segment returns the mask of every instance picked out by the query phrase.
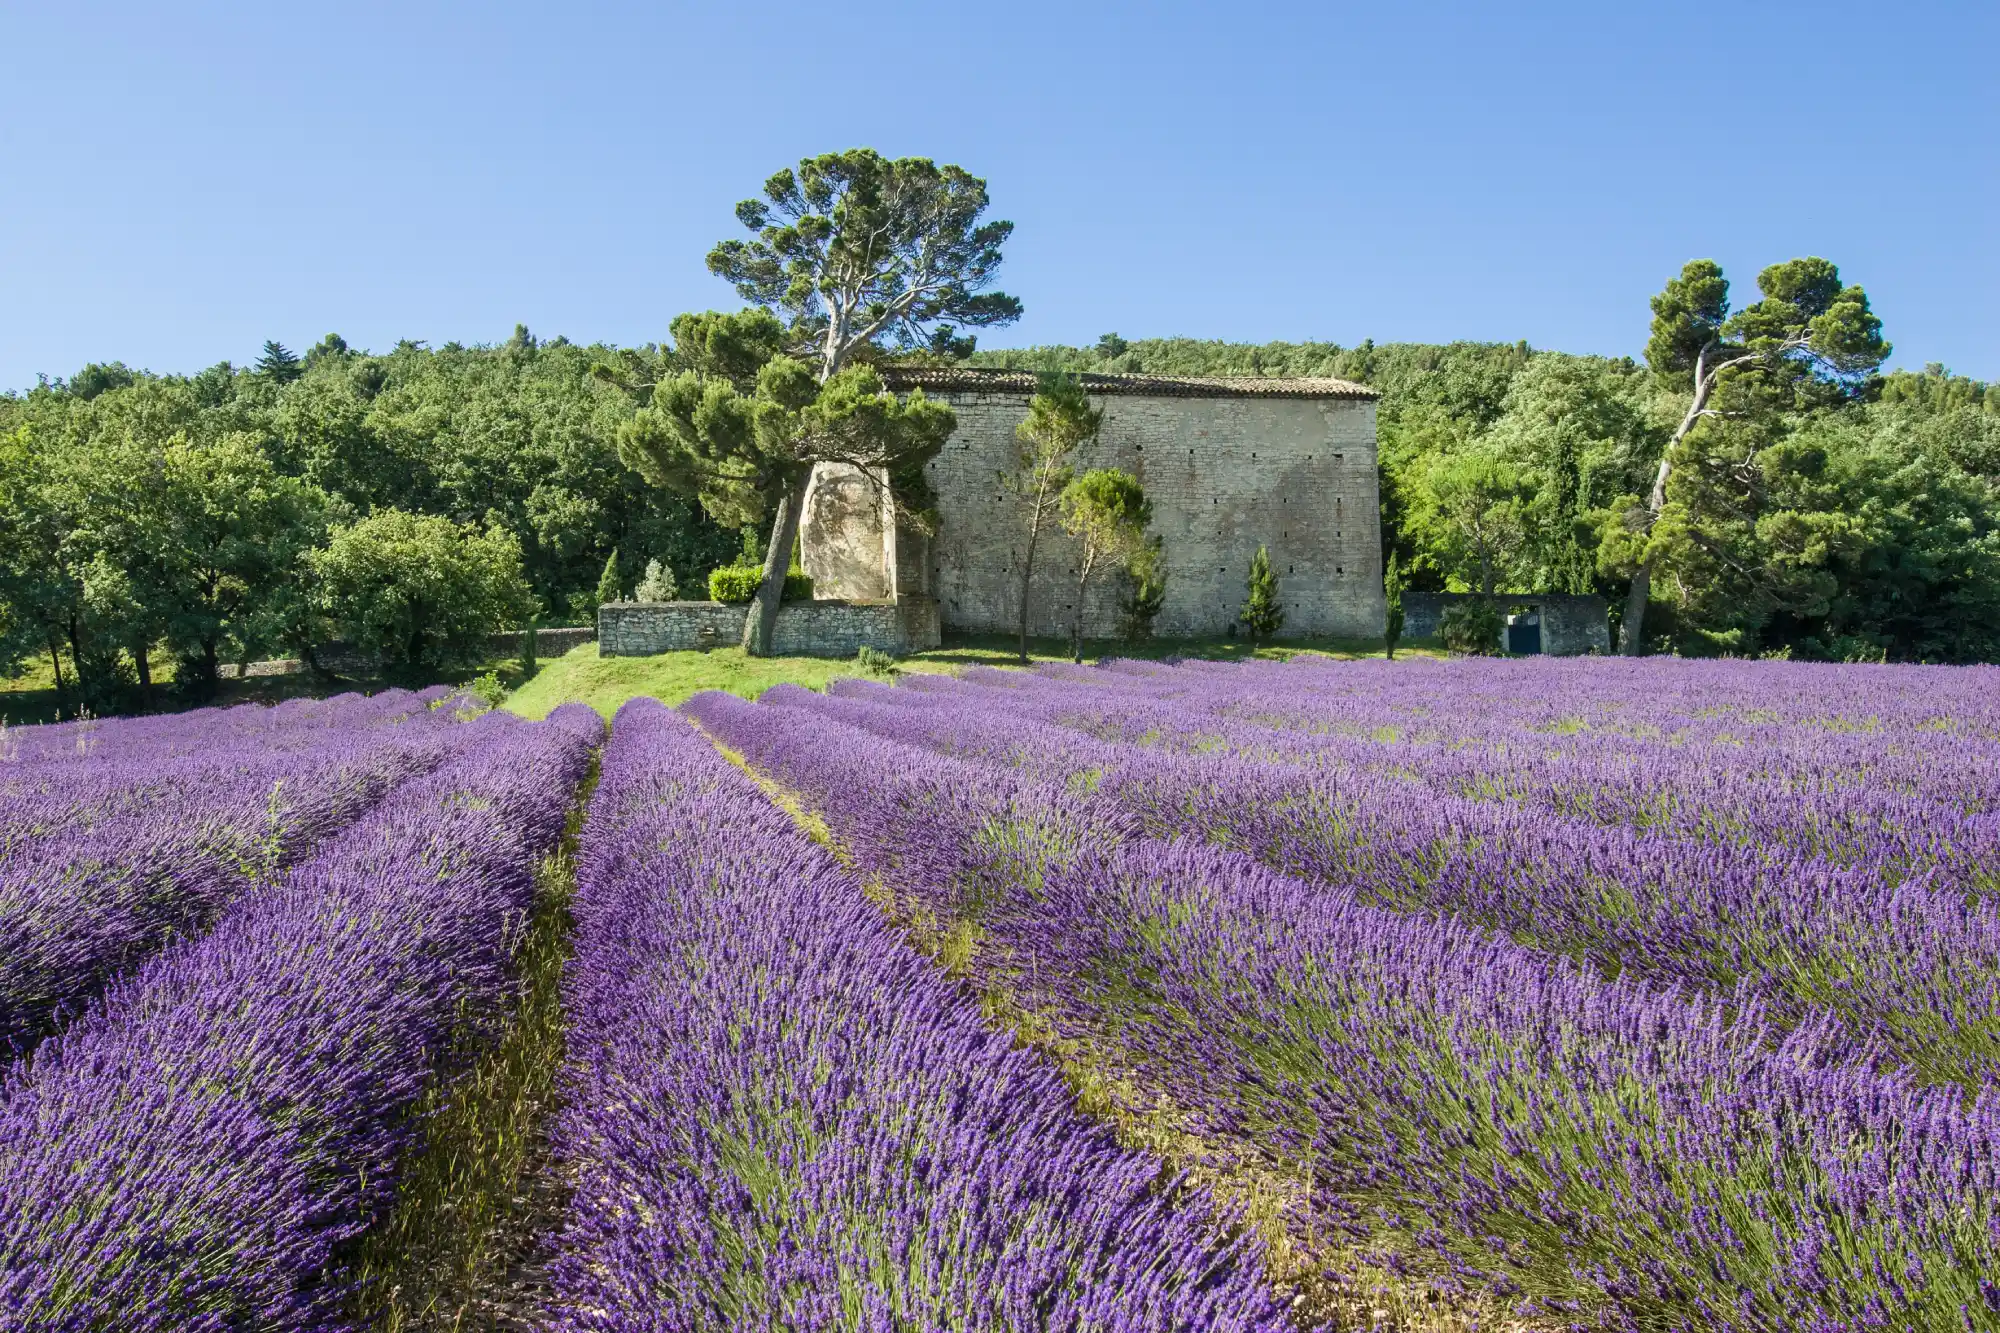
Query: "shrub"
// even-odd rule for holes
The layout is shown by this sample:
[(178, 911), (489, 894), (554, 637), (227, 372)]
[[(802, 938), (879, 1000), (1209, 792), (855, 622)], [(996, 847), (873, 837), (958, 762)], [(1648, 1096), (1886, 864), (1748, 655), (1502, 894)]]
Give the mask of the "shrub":
[(1500, 642), (1505, 621), (1498, 607), (1489, 600), (1456, 603), (1446, 609), (1440, 621), (1439, 634), (1447, 650), (1456, 654), (1483, 656), (1498, 656), (1501, 650)]
[(897, 658), (892, 654), (878, 650), (864, 644), (856, 653), (856, 664), (859, 669), (871, 675), (891, 679), (902, 675), (902, 669)]
[[(748, 603), (754, 596), (762, 578), (762, 568), (747, 565), (721, 566), (709, 575), (709, 596), (716, 602), (728, 604)], [(811, 600), (813, 585), (811, 578), (795, 568), (787, 574), (782, 595), (784, 601)]]
[(1126, 590), (1121, 602), (1121, 636), (1130, 643), (1151, 640), (1154, 621), (1163, 606), (1166, 583), (1166, 573), (1162, 550), (1162, 539), (1156, 535), (1149, 538), (1133, 556), (1126, 569)]
[(465, 692), (481, 701), (488, 710), (498, 708), (510, 693), (495, 671), (487, 671), (475, 677), (463, 687)]
[(634, 594), (634, 600), (640, 602), (667, 602), (675, 600), (678, 592), (677, 582), (670, 568), (662, 561), (654, 559), (648, 562), (643, 576)]
[(1271, 563), (1267, 547), (1260, 544), (1251, 564), (1247, 582), (1247, 595), (1239, 618), (1249, 632), (1254, 643), (1260, 643), (1281, 629), (1284, 622), (1284, 614), (1279, 597), (1279, 582)]

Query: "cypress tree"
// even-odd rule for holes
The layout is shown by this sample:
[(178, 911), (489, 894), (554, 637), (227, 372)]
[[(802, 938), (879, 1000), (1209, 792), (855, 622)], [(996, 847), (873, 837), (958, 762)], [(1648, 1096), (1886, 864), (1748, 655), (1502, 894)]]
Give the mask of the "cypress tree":
[(1267, 547), (1261, 543), (1250, 565), (1246, 599), (1239, 618), (1249, 631), (1254, 645), (1258, 645), (1284, 625), (1284, 614), (1278, 596), (1278, 579), (1272, 567)]
[(607, 559), (596, 588), (595, 599), (598, 607), (622, 600), (618, 572), (618, 554), (615, 549)]

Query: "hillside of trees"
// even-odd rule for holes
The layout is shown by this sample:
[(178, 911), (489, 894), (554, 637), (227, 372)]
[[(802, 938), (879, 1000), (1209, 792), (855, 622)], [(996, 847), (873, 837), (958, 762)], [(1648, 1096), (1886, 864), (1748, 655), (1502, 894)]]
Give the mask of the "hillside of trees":
[[(693, 502), (652, 488), (618, 460), (615, 431), (633, 411), (628, 396), (592, 378), (591, 366), (608, 358), (651, 361), (655, 353), (536, 340), (523, 328), (492, 348), (405, 342), (385, 354), (364, 353), (332, 335), (300, 357), (273, 343), (254, 366), (217, 365), (193, 375), (155, 375), (108, 363), (0, 400), (0, 672), (37, 657), (56, 666), (69, 705), (107, 711), (145, 693), (164, 653), (183, 692), (212, 690), (218, 663), (310, 649), (333, 639), (380, 641), (386, 657), (417, 673), (479, 639), (485, 628), (588, 621), (614, 552), (614, 585), (629, 591), (651, 559), (699, 577), (741, 551), (741, 535), (716, 527)], [(437, 642), (403, 642), (430, 629)]]
[[(1836, 392), (1817, 381), (1777, 403), (1746, 404), (1702, 423), (1668, 489), (1662, 567), (1652, 580), (1648, 646), (1690, 653), (1784, 653), (1815, 658), (1965, 661), (2000, 659), (2000, 388), (1933, 367), (1866, 377)], [(1619, 609), (1631, 582), (1630, 538), (1619, 518), (1650, 486), (1664, 446), (1689, 404), (1685, 386), (1639, 362), (1531, 349), (1527, 344), (1230, 343), (1179, 338), (1131, 341), (1109, 334), (1092, 347), (1054, 346), (975, 352), (974, 364), (1029, 370), (1187, 375), (1338, 376), (1381, 390), (1379, 426), (1385, 556), (1407, 588), (1601, 592)]]
[[(495, 347), (401, 345), (374, 355), (330, 336), (300, 357), (272, 344), (254, 366), (218, 365), (192, 375), (155, 375), (108, 363), (0, 400), (0, 670), (40, 657), (63, 675), (72, 703), (107, 711), (150, 692), (164, 654), (182, 691), (212, 689), (218, 664), (360, 637), (416, 671), (493, 625), (587, 621), (604, 586), (629, 589), (655, 559), (692, 585), (745, 550), (744, 534), (718, 526), (693, 499), (650, 484), (619, 460), (617, 433), (644, 401), (606, 379), (651, 380), (674, 367), (671, 350), (541, 342), (520, 329)], [(2000, 659), (2000, 389), (1933, 368), (1870, 377), (1856, 391), (1706, 428), (1673, 485), (1671, 552), (1652, 584), (1649, 646), (1693, 653), (1784, 653), (1823, 658), (1960, 661)], [(1248, 344), (1107, 336), (1095, 346), (973, 352), (973, 364), (1033, 369), (1184, 374), (1335, 375), (1379, 387), (1385, 554), (1404, 587), (1598, 591), (1618, 604), (1632, 578), (1619, 504), (1643, 493), (1688, 395), (1634, 360), (1566, 355), (1517, 344)]]

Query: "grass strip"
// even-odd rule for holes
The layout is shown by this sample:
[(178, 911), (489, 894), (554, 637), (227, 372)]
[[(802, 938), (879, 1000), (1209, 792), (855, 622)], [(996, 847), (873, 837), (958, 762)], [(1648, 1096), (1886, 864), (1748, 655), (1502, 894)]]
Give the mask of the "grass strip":
[(575, 859), (586, 810), (598, 779), (599, 761), (594, 756), (558, 846), (537, 868), (535, 905), (517, 949), (517, 1000), (497, 1037), (488, 1028), (458, 1075), (435, 1078), (416, 1114), (424, 1123), (423, 1136), (402, 1168), (397, 1205), (359, 1244), (355, 1267), (359, 1283), (353, 1314), (357, 1325), (390, 1333), (538, 1330), (546, 1294), (545, 1249), (564, 1212), (566, 1188), (549, 1164), (546, 1134), (556, 1103), (556, 1082), (566, 1050), (561, 982), (572, 948)]

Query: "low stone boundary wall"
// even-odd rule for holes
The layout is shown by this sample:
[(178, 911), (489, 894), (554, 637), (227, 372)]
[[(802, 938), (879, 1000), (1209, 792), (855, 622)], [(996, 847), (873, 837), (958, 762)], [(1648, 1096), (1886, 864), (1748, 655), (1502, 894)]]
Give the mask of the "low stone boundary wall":
[[(1514, 608), (1531, 609), (1540, 616), (1543, 652), (1548, 655), (1608, 654), (1611, 649), (1608, 608), (1603, 598), (1593, 595), (1509, 593), (1495, 593), (1490, 600), (1505, 614)], [(1429, 638), (1437, 633), (1445, 610), (1452, 605), (1482, 601), (1480, 593), (1440, 593), (1407, 591), (1402, 595), (1405, 639)]]
[[(934, 599), (905, 597), (894, 601), (860, 602), (821, 600), (783, 603), (779, 609), (772, 651), (777, 654), (850, 658), (864, 646), (899, 656), (939, 645), (939, 611)], [(597, 637), (602, 656), (643, 656), (740, 644), (747, 607), (693, 601), (660, 603), (613, 602), (599, 608)]]
[[(562, 656), (577, 646), (595, 639), (598, 632), (594, 626), (540, 628), (535, 631), (537, 659)], [(378, 666), (368, 655), (356, 652), (347, 645), (336, 642), (321, 646), (314, 655), (322, 668), (340, 674), (365, 676)], [(290, 675), (308, 671), (308, 665), (301, 659), (272, 659), (245, 664), (225, 663), (218, 669), (221, 679), (240, 679)], [(488, 636), (489, 651), (496, 657), (519, 656), (525, 646), (526, 629), (500, 632)]]

